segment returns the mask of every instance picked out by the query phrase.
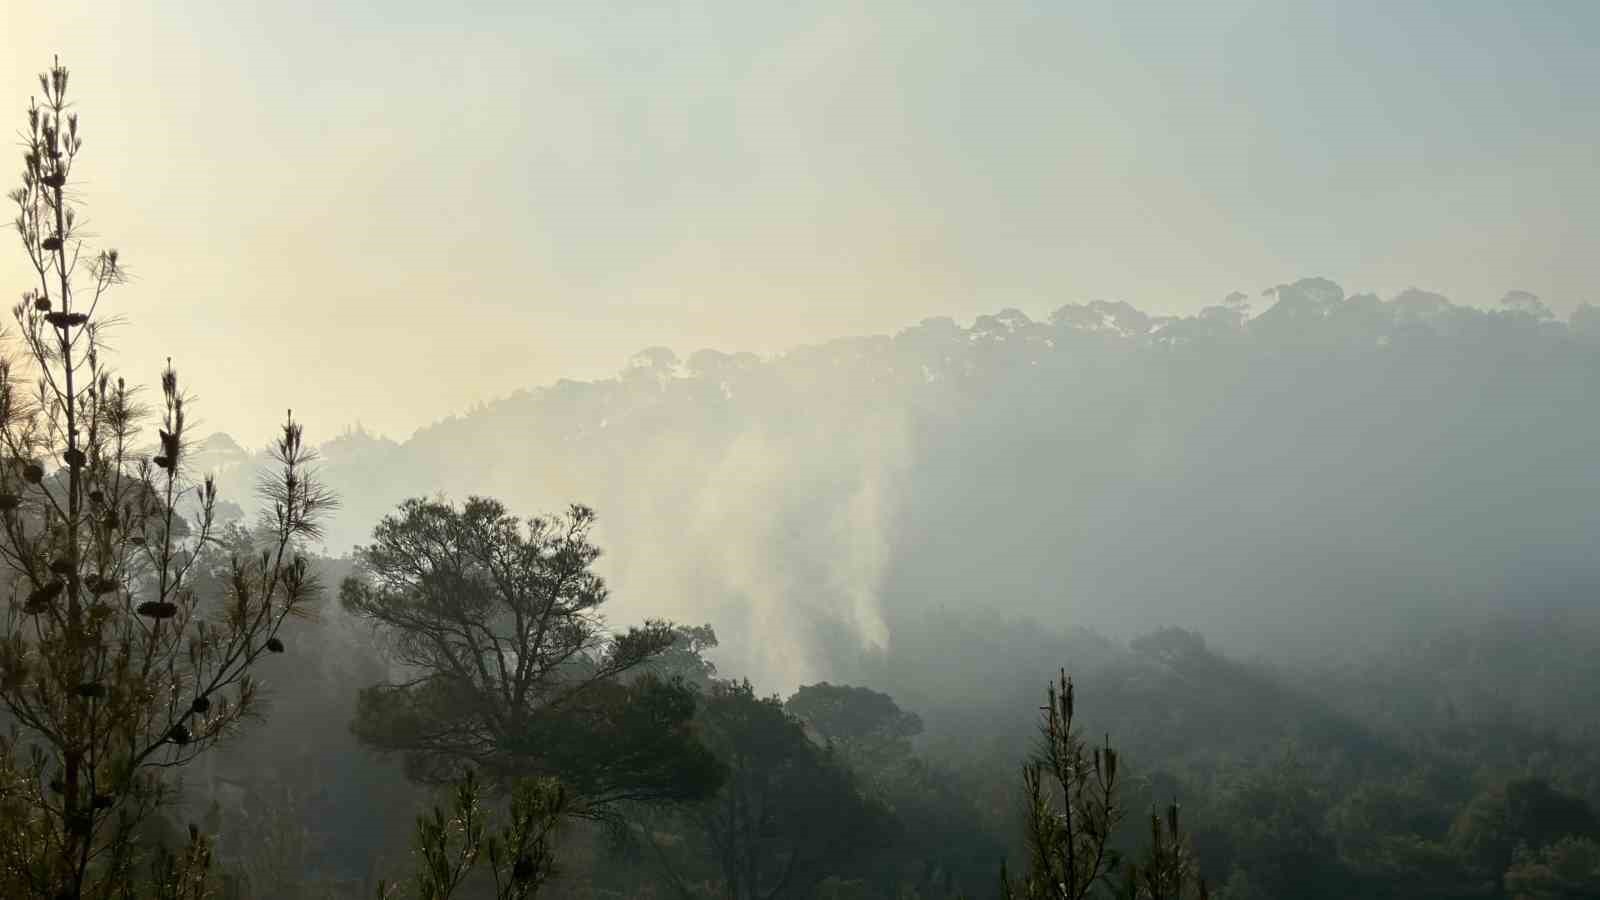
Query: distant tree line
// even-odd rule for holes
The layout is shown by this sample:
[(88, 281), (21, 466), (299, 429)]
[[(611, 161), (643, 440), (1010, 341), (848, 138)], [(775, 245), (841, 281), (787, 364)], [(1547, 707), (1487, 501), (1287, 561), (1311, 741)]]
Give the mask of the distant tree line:
[[(119, 253), (85, 249), (71, 184), (83, 142), (64, 67), (54, 64), (26, 116), (16, 230), (37, 280), (14, 309), (13, 355), (0, 359), (0, 563), (13, 591), (0, 630), (0, 896), (24, 898), (517, 898), (571, 896), (945, 898), (1590, 897), (1600, 893), (1600, 731), (1582, 692), (1600, 622), (1570, 609), (1533, 631), (1525, 618), (1441, 636), (1427, 649), (1382, 657), (1383, 669), (1237, 663), (1185, 628), (1165, 627), (1124, 645), (985, 612), (922, 612), (922, 629), (853, 664), (893, 685), (804, 684), (785, 700), (718, 672), (714, 629), (655, 620), (618, 632), (609, 626), (591, 508), (521, 519), (496, 499), (406, 499), (386, 513), (351, 559), (330, 559), (311, 551), (336, 500), (322, 482), (298, 421), (285, 419), (252, 522), (226, 517), (216, 482), (194, 473), (191, 402), (169, 364), (153, 416), (106, 364), (100, 301), (125, 278)], [(1155, 320), (1119, 303), (1064, 307), (1047, 326), (1008, 311), (954, 337), (940, 321), (893, 339), (918, 350), (883, 367), (880, 342), (834, 344), (825, 352), (851, 385), (939, 390), (1046, 367), (1064, 342), (1160, 351), (1178, 368), (1194, 344), (1263, 338), (1257, 353), (1307, 352), (1282, 372), (1359, 344), (1380, 357), (1399, 341), (1449, 355), (1486, 342), (1515, 358), (1592, 337), (1592, 309), (1558, 324), (1535, 296), (1513, 291), (1495, 313), (1466, 311), (1413, 291), (1385, 304), (1313, 279), (1273, 289), (1274, 307), (1252, 318), (1238, 294), (1192, 318)], [(647, 419), (678, 389), (731, 399), (783, 369), (698, 354), (693, 379), (677, 379), (673, 357), (653, 353), (605, 399)], [(1029, 677), (979, 685), (951, 660), (978, 654), (999, 673), (1066, 656), (1096, 689), (1084, 698), (1062, 670), (1034, 724)], [(1510, 696), (1539, 703), (1540, 717), (1495, 699)], [(339, 605), (317, 604), (327, 583), (338, 583)]]

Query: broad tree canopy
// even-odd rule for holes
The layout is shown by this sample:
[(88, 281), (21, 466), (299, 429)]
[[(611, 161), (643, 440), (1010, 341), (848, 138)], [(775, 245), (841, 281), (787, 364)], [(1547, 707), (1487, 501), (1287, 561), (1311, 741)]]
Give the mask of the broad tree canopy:
[(722, 768), (693, 733), (694, 692), (680, 681), (653, 677), (619, 678), (669, 650), (677, 636), (671, 624), (653, 621), (619, 634), (610, 633), (599, 611), (609, 596), (603, 579), (591, 569), (601, 552), (589, 539), (595, 512), (574, 504), (564, 516), (519, 520), (495, 500), (474, 496), (461, 506), (438, 500), (409, 499), (376, 526), (373, 544), (357, 550), (358, 573), (345, 581), (340, 594), (347, 609), (370, 620), (389, 640), (407, 678), (363, 690), (354, 727), (360, 739), (381, 750), (403, 753), (410, 776), (429, 783), (450, 779), (466, 766), (497, 776), (557, 776), (575, 791), (581, 809), (596, 812), (613, 802), (696, 799), (716, 789)]

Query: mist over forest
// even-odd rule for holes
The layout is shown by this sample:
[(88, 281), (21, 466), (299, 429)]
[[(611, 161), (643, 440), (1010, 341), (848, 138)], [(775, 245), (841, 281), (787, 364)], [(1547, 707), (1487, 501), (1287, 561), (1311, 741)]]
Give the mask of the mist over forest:
[[(1510, 292), (1499, 309), (1471, 309), (1418, 289), (1385, 300), (1312, 277), (1178, 317), (1151, 317), (1124, 303), (1065, 304), (1039, 321), (1011, 308), (964, 323), (932, 318), (890, 335), (841, 339), (763, 359), (747, 353), (642, 351), (613, 379), (535, 387), (419, 430), (402, 443), (353, 429), (322, 444), (322, 471), (344, 504), (327, 527), (326, 549), (338, 555), (368, 540), (372, 523), (408, 495), (493, 496), (528, 514), (558, 510), (575, 498), (596, 508), (618, 615), (712, 622), (724, 640), (715, 657), (773, 691), (820, 679), (910, 678), (895, 667), (951, 628), (978, 643), (994, 619), (1094, 630), (1123, 641), (1161, 625), (1191, 627), (1228, 651), (1279, 660), (1306, 654), (1342, 657), (1498, 613), (1550, 614), (1587, 607), (1600, 583), (1600, 485), (1590, 451), (1600, 434), (1590, 392), (1599, 375), (1600, 312), (1584, 304), (1565, 322), (1526, 292)], [(197, 464), (218, 469), (225, 497), (248, 497), (262, 458), (217, 435), (200, 444)], [(937, 655), (942, 664), (990, 665), (954, 643)]]
[[(1, 280), (20, 290), (0, 331), (0, 900), (1595, 900), (1600, 894), (1600, 310), (1590, 302), (1597, 203), (1594, 53), (1600, 14), (1583, 5), (1208, 4), (1160, 11), (1038, 3), (794, 4), (92, 4), (55, 0), (18, 8), (0, 31), (0, 104), (19, 113)], [(54, 41), (83, 61), (86, 79), (53, 54), (43, 71), (15, 69)]]
[[(1415, 288), (1385, 299), (1310, 277), (1249, 296), (1237, 292), (1191, 316), (1155, 317), (1119, 301), (1065, 304), (1040, 320), (1008, 308), (967, 323), (933, 317), (891, 335), (845, 338), (776, 355), (647, 348), (612, 378), (526, 388), (395, 441), (354, 427), (320, 444), (315, 469), (340, 501), (316, 540), (329, 584), (372, 565), (373, 542), (396, 539), (394, 512), (406, 498), (495, 498), (514, 514), (558, 517), (568, 501), (592, 505), (610, 629), (661, 617), (678, 623), (673, 650), (646, 668), (698, 683), (711, 735), (720, 705), (768, 695), (844, 766), (886, 821), (795, 806), (768, 863), (822, 860), (791, 883), (775, 869), (749, 876), (782, 896), (987, 896), (995, 858), (1025, 859), (1035, 833), (1018, 830), (1016, 766), (1036, 740), (1040, 678), (1066, 666), (1085, 689), (1076, 714), (1115, 740), (1135, 771), (1112, 844), (1136, 846), (1138, 810), (1180, 801), (1187, 817), (1187, 873), (1223, 897), (1587, 896), (1600, 790), (1600, 616), (1595, 612), (1600, 506), (1590, 385), (1600, 384), (1600, 311), (1584, 303), (1564, 320), (1523, 290), (1484, 310)], [(222, 745), (202, 795), (223, 798), (211, 814), (248, 883), (370, 885), (375, 871), (397, 867), (404, 829), (371, 827), (358, 810), (391, 822), (428, 795), (405, 783), (428, 763), (382, 729), (398, 727), (350, 689), (409, 673), (367, 606), (344, 598), (303, 633), (313, 665), (266, 678), (271, 739)], [(646, 896), (661, 889), (746, 897), (727, 881), (692, 882), (695, 853), (661, 813), (638, 812), (643, 844), (569, 828), (550, 889), (563, 896)], [(216, 473), (222, 497), (244, 498), (277, 458), (218, 433), (194, 442), (191, 465)], [(287, 859), (263, 870), (238, 843), (284, 827), (249, 811), (251, 797), (271, 797), (271, 815), (315, 823)], [(806, 843), (830, 816), (856, 846)], [(222, 502), (217, 520), (252, 521), (263, 508)]]

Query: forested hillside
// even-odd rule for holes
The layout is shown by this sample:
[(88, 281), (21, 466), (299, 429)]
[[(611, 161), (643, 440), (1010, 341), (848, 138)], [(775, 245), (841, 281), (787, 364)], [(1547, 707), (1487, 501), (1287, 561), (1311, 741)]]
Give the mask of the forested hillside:
[[(354, 430), (324, 446), (324, 474), (345, 504), (327, 530), (333, 554), (365, 541), (376, 518), (407, 495), (493, 495), (522, 510), (555, 509), (578, 497), (596, 508), (621, 611), (715, 620), (727, 660), (767, 685), (860, 670), (871, 650), (910, 640), (931, 611), (1027, 616), (1128, 637), (1159, 624), (1194, 626), (1220, 646), (1249, 654), (1328, 653), (1491, 610), (1553, 610), (1588, 602), (1600, 582), (1600, 489), (1590, 452), (1600, 434), (1590, 394), (1600, 379), (1600, 311), (1585, 305), (1561, 322), (1535, 297), (1512, 291), (1497, 309), (1476, 310), (1415, 289), (1385, 300), (1310, 278), (1265, 292), (1254, 309), (1241, 294), (1191, 317), (1157, 318), (1115, 302), (1064, 305), (1041, 322), (1010, 309), (965, 325), (936, 318), (889, 336), (844, 339), (766, 359), (701, 350), (682, 359), (661, 348), (640, 353), (617, 378), (534, 388), (420, 430), (401, 444)], [(201, 457), (228, 463), (220, 483), (244, 488), (253, 476), (235, 450)]]
[[(115, 368), (110, 299), (136, 280), (119, 250), (93, 246), (81, 196), (83, 135), (67, 68), (55, 59), (24, 111), (20, 184), (8, 193), (27, 281), (0, 346), (0, 646), (0, 900), (616, 900), (1245, 900), (1377, 898), (1565, 900), (1600, 897), (1600, 425), (1600, 308), (1579, 304), (1565, 320), (1524, 290), (1482, 310), (1413, 288), (1385, 300), (1313, 277), (1168, 318), (1109, 301), (1066, 305), (1038, 321), (1016, 310), (758, 355), (645, 349), (615, 377), (528, 388), (395, 441), (353, 426), (325, 440), (290, 407), (266, 448), (198, 428), (196, 396), (170, 356), (147, 389)], [(310, 344), (257, 351), (265, 384), (304, 384)], [(357, 327), (339, 339), (387, 358), (343, 373), (393, 374), (385, 340)], [(152, 313), (156, 337), (183, 347), (184, 327)]]

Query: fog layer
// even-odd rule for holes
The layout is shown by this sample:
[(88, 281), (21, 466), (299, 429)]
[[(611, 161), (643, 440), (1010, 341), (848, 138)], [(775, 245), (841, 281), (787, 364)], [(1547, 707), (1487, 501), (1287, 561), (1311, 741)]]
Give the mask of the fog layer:
[[(1188, 318), (1154, 318), (1122, 303), (1066, 304), (1042, 322), (1008, 309), (969, 324), (931, 318), (894, 335), (841, 339), (767, 359), (703, 349), (683, 358), (659, 347), (640, 353), (615, 379), (549, 384), (422, 429), (402, 444), (353, 430), (325, 445), (325, 475), (344, 500), (328, 539), (335, 553), (363, 541), (378, 518), (405, 496), (489, 494), (530, 515), (580, 501), (597, 507), (618, 617), (659, 615), (716, 625), (724, 664), (771, 689), (880, 670), (902, 644), (936, 640), (946, 656), (964, 646), (945, 630), (990, 611), (1056, 628), (1085, 626), (1122, 639), (1164, 623), (1196, 628), (1225, 649), (1271, 656), (1364, 646), (1478, 612), (1566, 606), (1600, 587), (1600, 482), (1592, 458), (1600, 432), (1588, 392), (1600, 382), (1600, 312), (1586, 305), (1561, 322), (1534, 296), (1512, 291), (1498, 309), (1478, 311), (1416, 289), (1385, 300), (1312, 278), (1264, 292), (1254, 310), (1241, 294)], [(254, 460), (221, 435), (205, 446), (229, 497), (243, 497)], [(875, 671), (886, 688), (903, 679)]]

